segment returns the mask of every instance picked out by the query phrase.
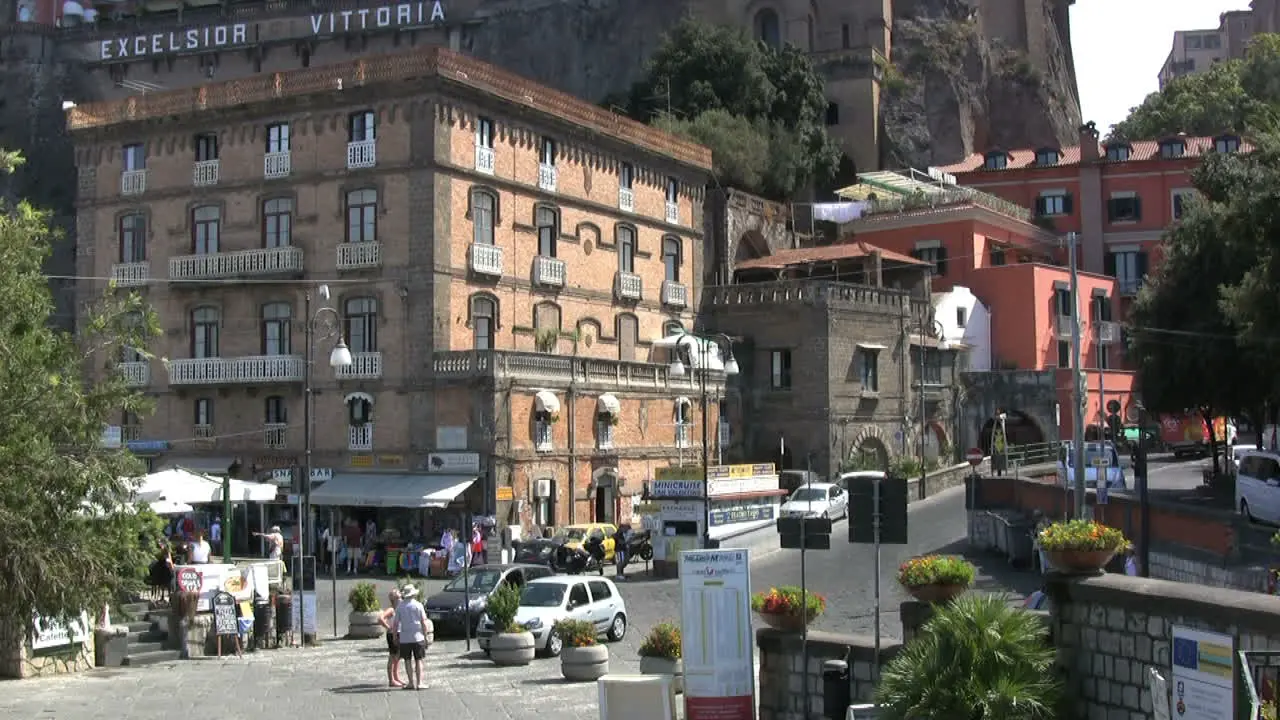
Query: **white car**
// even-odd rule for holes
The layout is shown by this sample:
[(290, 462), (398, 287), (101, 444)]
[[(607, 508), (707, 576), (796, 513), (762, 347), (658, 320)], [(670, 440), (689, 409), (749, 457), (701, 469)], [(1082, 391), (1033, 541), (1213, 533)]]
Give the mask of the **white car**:
[(848, 517), (848, 495), (839, 485), (832, 483), (810, 483), (796, 489), (780, 508), (780, 517), (825, 517), (833, 520)]
[[(562, 641), (550, 631), (558, 621), (569, 619), (593, 621), (599, 634), (614, 642), (622, 640), (626, 633), (628, 620), (625, 602), (613, 581), (603, 577), (588, 577), (561, 575), (529, 581), (524, 587), (515, 621), (533, 634), (536, 649), (545, 656), (557, 657), (563, 649)], [(490, 640), (495, 633), (491, 619), (486, 615), (481, 621), (477, 634), (478, 645), (487, 653), (489, 649)]]
[(1254, 450), (1244, 453), (1239, 462), (1235, 486), (1235, 509), (1243, 516), (1250, 520), (1260, 520), (1271, 524), (1280, 523), (1280, 453)]

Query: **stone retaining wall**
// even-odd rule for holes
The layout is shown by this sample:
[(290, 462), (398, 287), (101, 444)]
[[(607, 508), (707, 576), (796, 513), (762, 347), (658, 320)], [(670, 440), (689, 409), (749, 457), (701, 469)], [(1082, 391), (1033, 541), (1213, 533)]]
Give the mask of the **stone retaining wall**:
[(0, 626), (0, 677), (20, 679), (41, 676), (79, 672), (94, 668), (94, 635), (92, 630), (82, 643), (58, 648), (52, 648), (33, 651), (30, 646), (30, 635), (25, 628), (15, 623), (3, 622)]

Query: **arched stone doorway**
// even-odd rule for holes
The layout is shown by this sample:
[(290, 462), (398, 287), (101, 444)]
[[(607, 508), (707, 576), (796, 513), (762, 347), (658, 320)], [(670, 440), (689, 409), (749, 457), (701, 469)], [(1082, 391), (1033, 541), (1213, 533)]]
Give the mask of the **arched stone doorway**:
[(890, 458), (889, 445), (883, 432), (878, 426), (865, 426), (858, 431), (854, 439), (849, 457), (846, 461), (846, 467), (851, 469), (868, 470), (887, 470)]
[(926, 461), (939, 462), (948, 462), (943, 456), (948, 444), (945, 430), (940, 423), (934, 422), (928, 424), (924, 429), (924, 456)]
[[(1048, 441), (1043, 431), (1033, 418), (1021, 411), (1011, 410), (1006, 412), (1005, 428), (1007, 445), (1011, 447), (1027, 445), (1043, 444)], [(985, 421), (980, 434), (980, 447), (985, 451), (990, 451), (993, 431), (996, 420), (992, 418)]]

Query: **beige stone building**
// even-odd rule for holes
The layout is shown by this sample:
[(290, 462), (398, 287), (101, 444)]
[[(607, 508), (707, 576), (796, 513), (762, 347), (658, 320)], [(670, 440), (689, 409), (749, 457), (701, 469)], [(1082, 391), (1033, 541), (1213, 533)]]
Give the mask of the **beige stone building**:
[[(494, 514), (500, 526), (624, 520), (654, 468), (699, 457), (701, 389), (722, 395), (721, 374), (671, 376), (661, 338), (693, 326), (702, 273), (702, 191), (711, 163), (710, 151), (443, 48), (424, 46), (413, 51), (75, 107), (68, 112), (78, 165), (78, 275), (99, 279), (78, 288), (85, 300), (107, 285), (144, 293), (165, 329), (147, 358), (124, 357), (119, 369), (156, 399), (153, 417), (119, 419), (130, 448), (155, 454), (155, 465), (181, 465), (267, 479), (303, 465), (307, 340), (313, 341), (313, 476), (334, 504), (377, 506), (396, 493), (461, 512)], [(351, 350), (352, 365), (332, 369), (326, 359), (339, 339)], [(386, 520), (411, 531), (430, 518), (401, 512)], [(708, 437), (723, 438), (714, 403)]]

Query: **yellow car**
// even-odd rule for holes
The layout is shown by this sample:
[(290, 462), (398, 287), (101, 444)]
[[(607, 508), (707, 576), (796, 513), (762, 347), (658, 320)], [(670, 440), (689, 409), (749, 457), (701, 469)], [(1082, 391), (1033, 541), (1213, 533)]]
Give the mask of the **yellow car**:
[(588, 523), (565, 526), (558, 529), (555, 534), (555, 538), (562, 538), (566, 547), (577, 549), (582, 548), (585, 540), (594, 533), (599, 532), (603, 534), (603, 545), (605, 552), (605, 563), (612, 562), (615, 554), (615, 543), (613, 536), (617, 529), (615, 525), (604, 523)]

